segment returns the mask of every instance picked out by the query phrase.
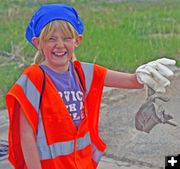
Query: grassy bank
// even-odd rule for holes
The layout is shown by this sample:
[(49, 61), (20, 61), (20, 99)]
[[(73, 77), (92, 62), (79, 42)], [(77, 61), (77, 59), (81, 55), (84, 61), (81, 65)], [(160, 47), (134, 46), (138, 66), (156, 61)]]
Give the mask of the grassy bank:
[[(153, 59), (166, 56), (167, 57), (176, 59), (179, 65), (180, 55), (180, 1), (176, 0), (165, 0), (154, 2), (143, 2), (129, 1), (121, 3), (108, 3), (103, 0), (96, 1), (81, 0), (73, 2), (74, 1), (63, 0), (62, 3), (66, 2), (76, 7), (85, 25), (84, 40), (76, 52), (77, 57), (82, 61), (93, 62), (116, 70), (133, 72), (138, 65)], [(25, 66), (32, 62), (33, 55), (35, 51), (26, 41), (24, 37), (24, 33), (29, 19), (34, 11), (44, 2), (56, 2), (58, 1), (32, 0), (10, 0), (8, 1), (2, 0), (0, 7), (0, 17), (1, 21), (0, 30), (0, 51), (4, 51), (16, 55), (15, 62), (8, 62), (9, 66), (0, 66), (0, 97), (1, 95), (0, 106), (4, 104), (3, 99), (4, 95), (24, 67)], [(8, 73), (9, 77), (7, 78)]]

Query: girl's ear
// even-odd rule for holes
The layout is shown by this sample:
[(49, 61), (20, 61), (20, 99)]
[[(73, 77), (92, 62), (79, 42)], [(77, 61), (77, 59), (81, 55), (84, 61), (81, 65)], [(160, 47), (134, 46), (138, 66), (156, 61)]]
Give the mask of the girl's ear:
[(75, 46), (78, 47), (83, 39), (83, 35), (78, 35), (78, 37), (76, 39)]
[(38, 37), (34, 37), (33, 36), (32, 41), (34, 45), (38, 50), (39, 47), (39, 38)]

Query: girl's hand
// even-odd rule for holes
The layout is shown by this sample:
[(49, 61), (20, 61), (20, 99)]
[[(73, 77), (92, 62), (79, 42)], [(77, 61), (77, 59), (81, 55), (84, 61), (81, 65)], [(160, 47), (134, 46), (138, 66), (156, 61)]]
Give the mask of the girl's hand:
[(140, 66), (136, 69), (137, 79), (139, 83), (144, 84), (151, 88), (156, 92), (160, 92), (162, 93), (166, 92), (166, 87), (170, 85), (170, 78), (172, 78), (174, 74), (172, 70), (171, 71), (170, 66), (174, 66), (176, 63), (176, 61), (171, 59), (166, 58), (162, 58), (157, 60), (156, 60)]

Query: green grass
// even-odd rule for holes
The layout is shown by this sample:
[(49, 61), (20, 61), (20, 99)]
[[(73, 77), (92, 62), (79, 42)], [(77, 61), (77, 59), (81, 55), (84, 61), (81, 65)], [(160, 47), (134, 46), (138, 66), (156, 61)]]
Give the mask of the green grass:
[[(172, 58), (177, 60), (177, 65), (180, 65), (180, 0), (164, 0), (156, 2), (139, 2), (132, 0), (122, 3), (108, 3), (103, 0), (80, 0), (73, 2), (66, 0), (57, 2), (72, 4), (77, 9), (85, 25), (84, 39), (79, 47), (76, 51), (76, 55), (80, 60), (99, 64), (115, 70), (133, 72), (138, 65), (157, 58), (164, 57)], [(0, 67), (0, 107), (4, 106), (4, 95), (19, 75), (23, 68), (18, 66), (21, 62), (18, 56), (23, 56), (23, 63), (26, 65), (31, 64), (35, 50), (25, 39), (24, 35), (26, 27), (31, 16), (36, 9), (47, 0), (3, 0), (0, 4), (0, 19), (2, 24), (0, 24), (0, 51), (3, 51), (16, 54), (17, 56), (16, 63), (13, 63), (5, 67)], [(49, 4), (58, 1), (48, 0)]]
[[(85, 36), (85, 41), (79, 49), (78, 54), (81, 59), (87, 60), (91, 62), (95, 60), (96, 63), (104, 65), (117, 70), (129, 71), (133, 71), (137, 65), (156, 58), (164, 56), (174, 58), (178, 60), (179, 52), (180, 36), (180, 32), (179, 28), (180, 24), (180, 13), (178, 8), (177, 10), (177, 5), (170, 2), (167, 7), (166, 4), (160, 3), (128, 3), (110, 4), (98, 5), (85, 10), (89, 12), (87, 16), (91, 15), (91, 17), (85, 17), (85, 23), (86, 27)], [(86, 57), (80, 55), (84, 53), (86, 53)]]
[(0, 108), (4, 108), (5, 104), (5, 99), (4, 97), (8, 90), (13, 84), (16, 81), (19, 76), (21, 72), (21, 69), (14, 64), (10, 64), (5, 66), (0, 67)]

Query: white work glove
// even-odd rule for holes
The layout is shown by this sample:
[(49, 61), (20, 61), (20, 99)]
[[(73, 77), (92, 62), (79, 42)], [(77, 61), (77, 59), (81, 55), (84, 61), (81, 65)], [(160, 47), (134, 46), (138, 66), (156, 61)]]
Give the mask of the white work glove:
[(136, 69), (137, 79), (139, 83), (144, 84), (151, 88), (152, 89), (156, 92), (158, 92), (162, 93), (166, 92), (166, 87), (170, 85), (170, 81), (169, 79), (174, 75), (173, 71), (167, 66), (174, 66), (176, 63), (176, 61), (171, 59), (166, 58), (162, 58), (157, 60), (156, 60), (140, 66)]

